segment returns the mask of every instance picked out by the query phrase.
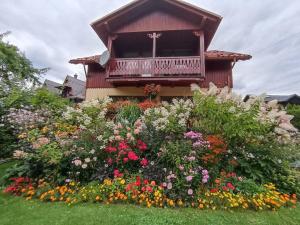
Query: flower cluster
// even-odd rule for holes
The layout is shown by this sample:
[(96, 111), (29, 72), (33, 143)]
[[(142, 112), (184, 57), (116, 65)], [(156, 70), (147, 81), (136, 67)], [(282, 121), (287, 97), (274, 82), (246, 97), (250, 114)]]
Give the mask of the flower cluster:
[(144, 91), (145, 95), (152, 97), (155, 97), (158, 93), (159, 95), (160, 89), (161, 91), (161, 86), (159, 85), (152, 84), (148, 84), (144, 87)]
[(164, 132), (173, 130), (184, 129), (187, 127), (187, 123), (193, 109), (193, 104), (191, 100), (187, 100), (179, 99), (181, 100), (173, 99), (172, 104), (166, 103), (168, 102), (163, 102), (161, 107), (153, 108), (148, 109), (144, 112), (143, 121), (147, 126), (152, 126), (158, 131), (164, 131)]
[(53, 187), (42, 180), (35, 186), (28, 185), (18, 189), (17, 195), (22, 195), (28, 200), (35, 198), (44, 201), (56, 202), (57, 201), (64, 202), (70, 205), (81, 202), (106, 203), (104, 204), (121, 203), (132, 203), (147, 207), (168, 207), (172, 208), (177, 207), (191, 207), (201, 209), (210, 209), (214, 210), (219, 209), (225, 210), (238, 209), (269, 210), (277, 210), (285, 206), (296, 207), (297, 201), (296, 195), (283, 194), (277, 191), (275, 186), (272, 184), (265, 185), (266, 191), (261, 194), (249, 196), (240, 193), (236, 194), (229, 191), (218, 191), (206, 190), (202, 191), (198, 190), (194, 193), (190, 188), (187, 193), (196, 195), (193, 201), (185, 201), (180, 198), (174, 198), (168, 197), (165, 193), (165, 188), (155, 183), (157, 182), (147, 180), (140, 177), (136, 177), (133, 179), (126, 180), (122, 178), (106, 179), (100, 184), (92, 184), (85, 186), (81, 186), (72, 181), (61, 186)]
[(203, 139), (203, 135), (200, 133), (195, 132), (191, 131), (186, 133), (185, 132), (184, 137), (193, 141), (193, 147), (196, 148), (207, 147), (209, 146), (209, 142), (207, 142), (207, 141)]

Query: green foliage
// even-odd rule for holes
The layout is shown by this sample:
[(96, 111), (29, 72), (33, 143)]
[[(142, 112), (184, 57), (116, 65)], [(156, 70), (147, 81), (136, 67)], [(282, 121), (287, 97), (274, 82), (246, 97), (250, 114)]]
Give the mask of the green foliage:
[(142, 113), (141, 109), (139, 108), (137, 104), (130, 104), (132, 105), (127, 105), (120, 108), (117, 113), (116, 118), (117, 121), (122, 123), (124, 124), (128, 123), (129, 125), (133, 125), (141, 115)]
[(207, 134), (221, 134), (226, 140), (230, 146), (242, 145), (243, 144), (255, 141), (258, 141), (258, 137), (263, 137), (268, 134), (271, 130), (272, 126), (269, 124), (263, 124), (257, 120), (257, 116), (259, 108), (259, 104), (252, 105), (250, 109), (246, 110), (238, 105), (234, 102), (229, 100), (225, 102), (219, 103), (215, 96), (204, 96), (199, 93), (194, 95), (194, 101), (195, 105), (193, 125), (195, 129)]
[(287, 109), (288, 114), (295, 116), (294, 117), (292, 121), (291, 121), (294, 126), (298, 129), (300, 130), (300, 105), (289, 105), (288, 104)]
[(69, 100), (63, 98), (43, 88), (38, 88), (40, 89), (35, 90), (32, 96), (29, 100), (30, 103), (34, 108), (39, 109), (46, 109), (44, 108), (50, 109), (50, 110), (55, 112), (55, 111), (64, 109), (66, 106), (70, 104)]
[(242, 179), (242, 180), (236, 183), (236, 187), (237, 191), (238, 191), (245, 195), (250, 196), (251, 196), (262, 193), (266, 191), (266, 188), (261, 185), (259, 185), (252, 180), (250, 179)]
[(6, 35), (1, 35), (0, 38), (0, 76), (1, 86), (4, 88), (9, 88), (13, 86), (18, 86), (25, 83), (25, 82), (29, 82), (35, 84), (39, 84), (39, 75), (45, 73), (48, 69), (37, 69), (33, 67), (31, 62), (25, 56), (17, 47), (9, 43), (4, 42), (2, 38)]

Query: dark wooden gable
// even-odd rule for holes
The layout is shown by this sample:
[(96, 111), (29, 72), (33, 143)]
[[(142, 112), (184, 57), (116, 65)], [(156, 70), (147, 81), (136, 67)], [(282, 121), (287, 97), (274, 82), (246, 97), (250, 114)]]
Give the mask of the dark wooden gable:
[(106, 16), (92, 23), (91, 25), (106, 46), (108, 43), (108, 36), (118, 33), (126, 33), (135, 32), (154, 31), (183, 30), (203, 30), (205, 35), (205, 48), (207, 49), (221, 21), (222, 17), (208, 11), (178, 0), (137, 0)]
[(160, 31), (183, 30), (194, 30), (201, 29), (200, 25), (192, 22), (163, 10), (155, 10), (143, 15), (139, 18), (137, 18), (126, 24), (124, 24), (120, 27), (113, 32), (115, 33), (124, 33), (137, 32)]

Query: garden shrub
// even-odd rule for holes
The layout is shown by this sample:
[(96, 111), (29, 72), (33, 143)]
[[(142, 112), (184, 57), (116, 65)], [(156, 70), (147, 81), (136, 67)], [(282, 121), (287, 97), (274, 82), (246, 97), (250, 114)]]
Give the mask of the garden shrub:
[(294, 116), (294, 117), (291, 122), (292, 122), (292, 123), (296, 128), (300, 130), (300, 106), (298, 105), (288, 105), (287, 107), (287, 111), (289, 114)]
[[(213, 84), (207, 93), (194, 90), (194, 99), (173, 99), (171, 103), (149, 104), (140, 105), (129, 101), (112, 103), (111, 99), (93, 100), (53, 112), (52, 107), (45, 109), (29, 107), (18, 109), (11, 109), (8, 119), (18, 136), (20, 146), (13, 154), (19, 161), (18, 165), (11, 169), (6, 177), (30, 176), (34, 185), (34, 190), (25, 188), (23, 195), (28, 198), (36, 197), (46, 201), (64, 201), (68, 203), (81, 202), (129, 202), (147, 206), (190, 207), (221, 209), (243, 208), (262, 209), (276, 209), (281, 207), (294, 205), (299, 191), (299, 184), (289, 167), (289, 163), (299, 156), (299, 133), (290, 123), (292, 117), (282, 110), (273, 102), (266, 104), (259, 98), (253, 98), (245, 102), (226, 88), (220, 91)], [(55, 109), (61, 104), (52, 104)]]

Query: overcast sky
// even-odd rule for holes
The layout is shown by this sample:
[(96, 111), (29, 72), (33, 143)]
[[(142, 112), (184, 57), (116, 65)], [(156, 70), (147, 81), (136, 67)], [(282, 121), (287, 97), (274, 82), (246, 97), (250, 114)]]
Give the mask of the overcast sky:
[[(248, 93), (258, 94), (262, 93), (277, 94), (300, 94), (300, 0), (190, 0), (186, 1), (223, 16), (223, 20), (209, 49), (224, 50), (252, 54), (253, 60), (237, 63), (234, 69), (234, 82), (235, 90), (243, 94)], [(67, 74), (79, 73), (81, 79), (85, 79), (82, 66), (71, 65), (67, 62), (73, 58), (93, 55), (103, 52), (104, 46), (89, 24), (93, 21), (122, 6), (131, 0), (8, 0), (0, 0), (0, 33), (11, 30), (12, 34), (5, 39), (18, 46), (35, 65), (41, 68), (50, 67), (51, 69), (44, 78), (61, 82)]]

